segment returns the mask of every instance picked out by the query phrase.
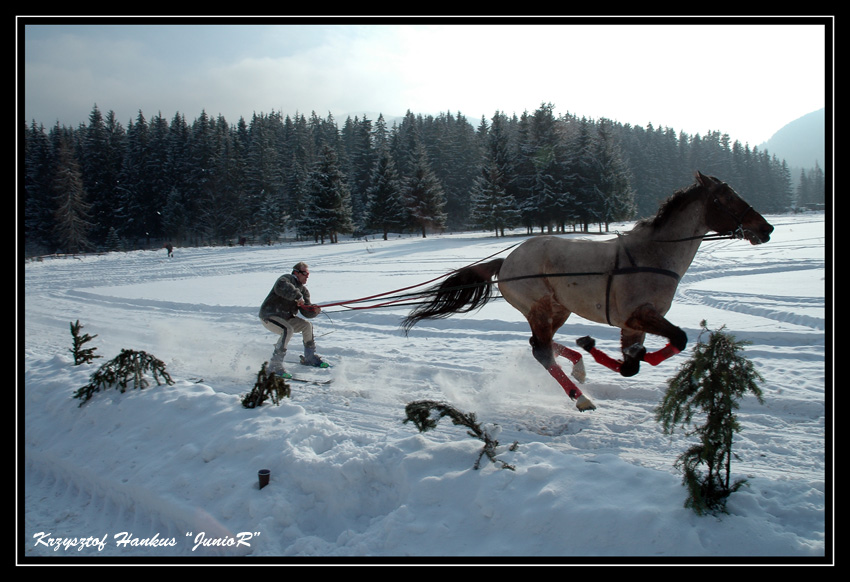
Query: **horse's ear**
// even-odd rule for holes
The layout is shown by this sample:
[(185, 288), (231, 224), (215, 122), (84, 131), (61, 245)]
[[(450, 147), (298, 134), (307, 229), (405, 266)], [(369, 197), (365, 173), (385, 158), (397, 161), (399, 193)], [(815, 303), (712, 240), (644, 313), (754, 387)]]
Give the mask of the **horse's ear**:
[(705, 187), (710, 187), (712, 181), (708, 177), (704, 175), (699, 171), (697, 170), (694, 175), (695, 175), (696, 182)]

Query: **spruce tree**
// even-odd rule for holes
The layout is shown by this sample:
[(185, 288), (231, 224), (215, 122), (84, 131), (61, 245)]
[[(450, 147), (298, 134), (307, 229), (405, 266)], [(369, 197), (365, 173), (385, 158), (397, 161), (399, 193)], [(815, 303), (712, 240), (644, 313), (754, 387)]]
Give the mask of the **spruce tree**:
[(90, 236), (95, 245), (103, 244), (109, 232), (115, 225), (113, 214), (114, 198), (118, 172), (120, 168), (111, 152), (110, 136), (101, 113), (95, 104), (89, 118), (89, 125), (81, 130), (79, 163), (84, 187), (91, 207), (90, 212), (93, 228)]
[(91, 226), (89, 218), (89, 205), (87, 201), (78, 164), (71, 146), (66, 139), (60, 139), (55, 165), (55, 173), (53, 181), (53, 188), (56, 205), (54, 215), (58, 242), (64, 251), (70, 253), (79, 253), (90, 249), (91, 245), (88, 237)]
[(598, 221), (605, 226), (606, 232), (611, 221), (620, 221), (632, 219), (635, 214), (634, 193), (631, 187), (627, 166), (622, 157), (619, 146), (615, 141), (609, 120), (603, 119), (599, 121), (593, 150), (595, 163), (598, 170), (598, 178), (594, 185), (596, 199), (593, 204), (596, 210)]
[[(678, 457), (676, 465), (683, 473), (683, 482), (690, 493), (684, 504), (699, 514), (724, 510), (727, 497), (739, 488), (745, 481), (730, 483), (733, 435), (741, 430), (734, 412), (739, 406), (738, 401), (748, 392), (756, 396), (759, 402), (763, 403), (762, 393), (757, 384), (762, 378), (749, 361), (739, 353), (748, 342), (737, 340), (723, 328), (710, 332), (702, 320), (703, 332), (693, 350), (693, 355), (682, 367), (676, 376), (668, 380), (668, 388), (660, 404), (656, 409), (656, 420), (661, 422), (665, 434), (672, 434), (677, 426), (684, 428), (693, 423), (695, 415), (700, 414), (704, 419), (704, 425), (694, 427), (685, 434), (699, 437), (699, 442)], [(708, 342), (701, 341), (704, 333), (709, 333)], [(706, 466), (707, 473), (700, 473), (700, 465)]]
[(368, 228), (379, 230), (383, 236), (383, 240), (387, 240), (389, 232), (394, 229), (402, 230), (406, 223), (405, 209), (402, 200), (401, 182), (393, 160), (387, 147), (381, 152), (373, 170), (370, 185), (367, 190), (367, 202), (365, 218), (365, 223)]
[(377, 154), (372, 143), (372, 122), (364, 115), (362, 119), (347, 119), (343, 132), (345, 139), (345, 146), (348, 162), (346, 172), (349, 177), (351, 195), (352, 215), (356, 224), (364, 223), (368, 202), (368, 190), (372, 180), (372, 172), (377, 160)]
[(506, 190), (504, 177), (493, 163), (488, 163), (482, 170), (481, 174), (474, 184), (472, 192), (472, 210), (471, 217), (474, 224), (494, 231), (496, 236), (505, 236), (505, 230), (514, 227), (519, 221), (519, 213), (516, 209), (514, 200)]
[(319, 159), (311, 171), (308, 184), (309, 198), (309, 206), (306, 212), (310, 216), (314, 237), (322, 242), (327, 238), (333, 243), (338, 242), (338, 234), (353, 232), (353, 226), (350, 193), (346, 179), (339, 166), (335, 149), (328, 145), (323, 145)]
[(407, 181), (405, 189), (406, 206), (408, 211), (412, 227), (417, 229), (425, 239), (428, 230), (441, 230), (445, 227), (446, 221), (444, 192), (437, 178), (431, 170), (424, 147), (420, 144), (416, 150), (412, 172)]
[(51, 170), (52, 148), (43, 128), (34, 123), (25, 134), (25, 171), (24, 175), (25, 191), (24, 213), (25, 241), (27, 253), (41, 252), (46, 249), (55, 250), (54, 243), (55, 232), (54, 225), (54, 194), (52, 188), (52, 174)]
[(70, 325), (70, 329), (72, 336), (73, 344), (70, 350), (74, 357), (74, 364), (79, 365), (85, 363), (91, 363), (94, 359), (102, 357), (93, 353), (98, 349), (93, 347), (89, 348), (84, 347), (86, 343), (94, 339), (98, 335), (81, 334), (82, 326), (78, 320)]

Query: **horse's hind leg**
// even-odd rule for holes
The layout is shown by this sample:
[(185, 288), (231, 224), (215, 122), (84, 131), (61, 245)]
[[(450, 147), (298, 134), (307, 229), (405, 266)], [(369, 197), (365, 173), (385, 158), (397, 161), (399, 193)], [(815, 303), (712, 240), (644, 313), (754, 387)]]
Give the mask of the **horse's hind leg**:
[(556, 355), (567, 358), (573, 365), (571, 374), (579, 382), (584, 384), (586, 377), (582, 354), (554, 341), (552, 343)]
[(569, 378), (555, 360), (555, 352), (572, 360), (572, 354), (578, 355), (578, 362), (581, 357), (578, 353), (563, 347), (552, 341), (555, 332), (566, 320), (570, 313), (563, 308), (553, 304), (550, 299), (535, 305), (527, 317), (532, 329), (532, 335), (530, 342), (535, 359), (540, 363), (561, 386), (569, 397), (576, 402), (576, 407), (581, 411), (592, 410), (596, 407)]

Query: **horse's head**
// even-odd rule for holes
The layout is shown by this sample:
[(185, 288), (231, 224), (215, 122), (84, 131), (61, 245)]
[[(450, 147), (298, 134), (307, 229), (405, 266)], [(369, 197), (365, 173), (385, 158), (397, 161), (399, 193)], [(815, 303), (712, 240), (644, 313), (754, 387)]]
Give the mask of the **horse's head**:
[(696, 181), (708, 191), (708, 199), (705, 218), (707, 226), (713, 231), (720, 233), (731, 233), (738, 238), (745, 238), (753, 245), (768, 242), (774, 227), (770, 224), (729, 186), (716, 178), (706, 176), (696, 171)]

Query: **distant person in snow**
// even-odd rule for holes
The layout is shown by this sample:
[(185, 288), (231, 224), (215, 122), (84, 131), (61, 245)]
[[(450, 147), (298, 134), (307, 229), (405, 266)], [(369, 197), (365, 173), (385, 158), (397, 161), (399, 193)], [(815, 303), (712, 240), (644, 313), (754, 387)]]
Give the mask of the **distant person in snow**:
[(164, 246), (165, 249), (167, 249), (167, 256), (169, 257), (173, 257), (173, 245), (170, 243), (166, 243)]
[(292, 272), (279, 277), (260, 308), (259, 317), (266, 328), (280, 336), (276, 343), (269, 365), (269, 371), (281, 375), (287, 375), (284, 366), (284, 359), (289, 342), (294, 334), (301, 333), (304, 347), (304, 354), (301, 358), (301, 364), (318, 367), (327, 367), (326, 363), (316, 353), (312, 324), (298, 315), (311, 319), (317, 316), (321, 311), (320, 307), (311, 303), (310, 294), (305, 285), (310, 274), (308, 264), (300, 262), (293, 267)]

